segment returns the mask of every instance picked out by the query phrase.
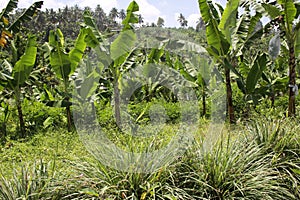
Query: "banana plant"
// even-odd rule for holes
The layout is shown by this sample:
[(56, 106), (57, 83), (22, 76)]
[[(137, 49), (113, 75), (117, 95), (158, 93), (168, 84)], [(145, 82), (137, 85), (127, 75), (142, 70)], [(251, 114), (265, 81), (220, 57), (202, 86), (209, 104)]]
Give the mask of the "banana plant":
[(20, 127), (20, 136), (25, 138), (26, 134), (25, 125), (22, 109), (22, 96), (21, 89), (25, 84), (25, 83), (29, 78), (34, 65), (35, 65), (37, 51), (36, 36), (30, 35), (27, 40), (27, 44), (23, 55), (19, 55), (17, 48), (16, 48), (13, 40), (11, 43), (12, 49), (12, 53), (13, 57), (11, 62), (4, 60), (2, 64), (7, 69), (6, 73), (7, 73), (6, 77), (10, 77), (3, 81), (3, 79), (0, 83), (5, 89), (8, 93), (12, 93), (15, 100), (18, 112)]
[(70, 86), (71, 80), (70, 78), (74, 73), (79, 64), (83, 57), (85, 51), (88, 46), (94, 46), (94, 38), (90, 36), (93, 35), (90, 28), (82, 28), (75, 42), (74, 48), (68, 53), (65, 48), (65, 42), (63, 34), (60, 29), (51, 30), (49, 34), (49, 42), (45, 44), (44, 48), (47, 55), (49, 55), (50, 64), (57, 77), (62, 81), (64, 90), (60, 92), (63, 99), (59, 101), (55, 101), (55, 100), (48, 102), (48, 105), (54, 105), (59, 102), (59, 105), (66, 108), (67, 119), (68, 125), (68, 131), (71, 131), (73, 122), (72, 123), (71, 107), (72, 103), (71, 102), (71, 96)]
[(266, 2), (261, 3), (259, 8), (264, 10), (265, 12), (264, 14), (271, 18), (274, 25), (279, 27), (279, 32), (271, 39), (270, 44), (270, 49), (269, 53), (275, 60), (279, 53), (280, 46), (282, 43), (280, 40), (280, 33), (284, 33), (283, 38), (287, 45), (289, 53), (288, 64), (289, 62), (289, 97), (288, 112), (288, 116), (292, 117), (296, 115), (295, 103), (296, 101), (296, 93), (298, 93), (298, 88), (296, 82), (296, 61), (299, 57), (300, 53), (300, 24), (299, 19), (297, 22), (298, 17), (300, 13), (300, 5), (298, 1), (288, 0), (281, 0), (273, 4)]
[[(15, 99), (16, 103), (18, 112), (20, 127), (20, 136), (25, 138), (26, 134), (25, 126), (22, 109), (22, 100), (21, 89), (25, 83), (28, 79), (32, 69), (35, 63), (37, 48), (36, 47), (36, 37), (32, 35), (29, 36), (27, 40), (27, 44), (23, 54), (18, 51), (20, 40), (18, 35), (19, 31), (22, 26), (22, 23), (32, 20), (35, 13), (42, 7), (43, 3), (42, 1), (36, 2), (34, 3), (27, 9), (14, 21), (10, 23), (10, 14), (16, 9), (18, 4), (18, 0), (10, 0), (6, 6), (0, 14), (0, 47), (2, 51), (6, 51), (11, 53), (11, 58), (3, 60), (1, 64), (0, 79), (0, 84), (2, 87), (2, 93), (7, 93), (10, 97), (10, 93)], [(5, 115), (8, 117), (9, 105), (4, 103), (5, 104), (1, 104), (5, 111)], [(6, 122), (8, 118), (6, 116), (5, 120)]]
[[(155, 62), (166, 65), (174, 69), (180, 73), (186, 80), (183, 82), (179, 83), (179, 85), (189, 85), (192, 87), (199, 89), (202, 97), (202, 107), (203, 105), (202, 116), (206, 115), (206, 100), (209, 78), (210, 80), (212, 66), (208, 63), (212, 60), (208, 56), (207, 52), (203, 46), (190, 42), (177, 39), (160, 38), (160, 40), (163, 40), (158, 49), (154, 48), (151, 52), (148, 57), (150, 62)], [(172, 49), (173, 53), (169, 53), (168, 48)], [(189, 52), (186, 55), (185, 52)]]
[(199, 89), (202, 97), (202, 116), (205, 116), (207, 112), (206, 100), (209, 83), (212, 70), (212, 64), (210, 64), (210, 59), (208, 58), (204, 55), (200, 55), (196, 56), (192, 56), (190, 59), (185, 59), (184, 61), (185, 65), (179, 64), (181, 74), (188, 80), (189, 80), (195, 83)]
[(221, 18), (211, 1), (203, 0), (199, 0), (199, 5), (201, 14), (203, 19), (206, 24), (206, 31), (208, 46), (207, 50), (217, 61), (225, 70), (226, 83), (227, 103), (229, 119), (232, 124), (235, 120), (233, 102), (232, 97), (232, 93), (230, 73), (230, 66), (231, 66), (229, 58), (227, 56), (230, 51), (231, 37), (230, 32), (233, 28), (236, 23), (236, 15), (238, 8), (239, 0), (232, 0), (228, 1), (227, 5), (224, 12), (223, 12)]
[(122, 73), (126, 72), (131, 67), (128, 67), (128, 59), (130, 59), (131, 55), (135, 53), (136, 48), (134, 48), (136, 40), (136, 36), (133, 25), (138, 23), (138, 15), (134, 14), (139, 10), (138, 4), (133, 0), (127, 8), (127, 13), (126, 18), (122, 21), (123, 27), (118, 36), (110, 43), (108, 39), (101, 35), (95, 23), (90, 14), (87, 11), (84, 16), (84, 26), (91, 28), (94, 35), (94, 37), (98, 39), (98, 43), (96, 43), (95, 50), (98, 54), (100, 58), (100, 62), (109, 70), (113, 78), (113, 83), (114, 99), (114, 111), (117, 125), (121, 125), (120, 100), (120, 91), (119, 84)]
[[(261, 31), (256, 30), (256, 26), (262, 15), (258, 10), (254, 16), (250, 15), (250, 7), (247, 1), (233, 0), (228, 0), (225, 9), (218, 5), (218, 10), (210, 0), (199, 0), (199, 5), (202, 18), (206, 24), (206, 33), (208, 46), (207, 49), (208, 53), (214, 58), (216, 63), (224, 70), (226, 87), (228, 115), (231, 123), (235, 123), (235, 117), (232, 97), (231, 76), (231, 71), (238, 77), (237, 79), (245, 88), (248, 84), (248, 89), (252, 89), (253, 85), (256, 85), (257, 80), (251, 81), (250, 77), (245, 79), (250, 80), (246, 83), (244, 78), (238, 70), (238, 60), (237, 58), (242, 56), (244, 51), (252, 40), (260, 36), (261, 35)], [(246, 11), (239, 16), (238, 9), (239, 7), (243, 7)]]

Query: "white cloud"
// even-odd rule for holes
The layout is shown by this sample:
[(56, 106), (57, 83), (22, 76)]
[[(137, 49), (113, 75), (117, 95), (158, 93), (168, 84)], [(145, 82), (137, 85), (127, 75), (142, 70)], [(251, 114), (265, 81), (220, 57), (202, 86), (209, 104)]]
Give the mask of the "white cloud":
[(200, 15), (201, 14), (193, 14), (189, 15), (189, 17), (187, 18), (188, 22), (188, 26), (190, 27), (194, 27), (195, 29), (198, 19), (199, 21)]
[(32, 0), (21, 0), (23, 1), (19, 1), (18, 6), (18, 7), (22, 8), (26, 8), (30, 6), (34, 1)]
[(178, 19), (180, 15), (180, 13), (175, 13), (174, 15), (174, 19), (177, 23), (176, 22), (176, 27), (180, 27), (180, 25), (178, 21)]
[(137, 4), (138, 3), (140, 10), (138, 13), (141, 14), (144, 19), (145, 22), (152, 22), (156, 23), (157, 19), (161, 16), (161, 12), (158, 8), (151, 4), (146, 0), (136, 0)]
[(168, 2), (165, 0), (161, 1), (159, 3), (160, 6), (164, 7), (168, 5)]
[(219, 4), (223, 6), (224, 7), (225, 7), (227, 2), (225, 1), (227, 0), (214, 0), (214, 2)]
[[(34, 1), (32, 0), (21, 0), (20, 2), (19, 0), (18, 7), (22, 8), (30, 6)], [(2, 0), (2, 3), (0, 5), (0, 9), (3, 9), (8, 4), (9, 0)]]
[[(42, 10), (45, 10), (47, 8), (51, 8), (55, 9), (59, 8), (63, 8), (65, 5), (64, 3), (58, 2), (55, 0), (47, 0), (45, 1), (44, 2), (44, 3), (42, 7)], [(27, 5), (26, 7), (28, 7)]]

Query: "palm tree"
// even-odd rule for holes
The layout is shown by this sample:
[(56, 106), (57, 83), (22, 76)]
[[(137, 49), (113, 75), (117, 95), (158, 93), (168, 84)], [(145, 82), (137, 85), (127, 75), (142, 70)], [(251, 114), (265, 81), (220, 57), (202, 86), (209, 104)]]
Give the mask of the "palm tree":
[(144, 19), (140, 13), (138, 16), (138, 22), (139, 24), (143, 24), (144, 23)]
[(73, 10), (73, 16), (75, 21), (79, 20), (78, 19), (79, 13), (81, 13), (81, 11), (78, 5), (76, 3), (75, 5), (72, 10)]
[(98, 28), (100, 31), (104, 31), (106, 29), (106, 25), (105, 24), (107, 20), (107, 18), (106, 14), (103, 9), (102, 9), (100, 5), (97, 5), (94, 13), (94, 17)]
[(123, 20), (126, 18), (126, 14), (124, 9), (121, 9), (119, 13), (119, 17), (122, 21)]
[(118, 12), (117, 8), (112, 8), (112, 9), (109, 14), (109, 18), (114, 21), (115, 21), (115, 19), (119, 16), (119, 12)]
[(184, 27), (182, 28), (187, 27), (188, 23), (188, 22), (185, 18), (181, 12), (178, 18), (178, 22), (180, 23), (181, 27)]

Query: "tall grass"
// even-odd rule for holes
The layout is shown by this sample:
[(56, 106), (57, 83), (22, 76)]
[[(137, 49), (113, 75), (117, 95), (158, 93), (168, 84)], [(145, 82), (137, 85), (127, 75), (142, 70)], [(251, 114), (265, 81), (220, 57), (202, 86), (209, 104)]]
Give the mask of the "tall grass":
[[(58, 154), (62, 154), (61, 149), (57, 150), (56, 164), (59, 168), (49, 168), (50, 164), (39, 163), (22, 167), (18, 170), (14, 170), (13, 179), (5, 175), (8, 169), (4, 169), (0, 178), (0, 199), (117, 199), (168, 199), (172, 200), (177, 199), (183, 200), (190, 199), (211, 199), (215, 200), (230, 199), (300, 199), (300, 161), (299, 157), (300, 145), (299, 126), (294, 120), (283, 120), (257, 119), (256, 121), (244, 125), (235, 129), (224, 130), (220, 139), (210, 151), (204, 151), (200, 130), (193, 144), (182, 156), (178, 157), (172, 162), (150, 173), (126, 172), (112, 169), (86, 154), (71, 153), (63, 156), (63, 160)], [(130, 137), (120, 135), (117, 142), (121, 145), (128, 144), (125, 149), (132, 152), (146, 150), (151, 151), (146, 144), (152, 143), (139, 143), (138, 140), (131, 141)], [(164, 133), (158, 136), (157, 140), (153, 140), (152, 148), (156, 149), (165, 145), (164, 136), (168, 139), (174, 134), (172, 128), (167, 127)], [(76, 138), (73, 143), (69, 139), (67, 143), (71, 145), (81, 145)], [(62, 136), (60, 143), (65, 143)]]
[(8, 178), (4, 176), (3, 171), (0, 177), (0, 199), (8, 200), (25, 199), (32, 200), (36, 200), (40, 199), (45, 196), (47, 196), (47, 189), (50, 189), (49, 185), (52, 177), (49, 171), (50, 163), (45, 163), (41, 160), (39, 163), (35, 163), (31, 165), (27, 164), (22, 166), (19, 170), (14, 170), (13, 177)]
[(264, 119), (251, 124), (248, 128), (250, 133), (248, 139), (249, 140), (254, 140), (257, 145), (261, 147), (264, 153), (272, 153), (273, 155), (272, 159), (270, 160), (272, 167), (278, 171), (281, 175), (281, 179), (277, 180), (284, 183), (287, 188), (290, 192), (294, 194), (296, 199), (300, 199), (300, 185), (299, 187), (300, 179), (300, 133), (300, 127), (297, 121), (288, 119), (282, 120), (278, 120)]

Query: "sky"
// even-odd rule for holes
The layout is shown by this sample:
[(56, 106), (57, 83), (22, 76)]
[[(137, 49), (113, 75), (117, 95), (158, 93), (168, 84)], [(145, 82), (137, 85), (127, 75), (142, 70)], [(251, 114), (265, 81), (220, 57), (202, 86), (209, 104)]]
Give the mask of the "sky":
[[(143, 16), (145, 22), (156, 23), (159, 16), (165, 20), (165, 27), (179, 27), (180, 25), (177, 20), (180, 13), (182, 13), (188, 21), (188, 26), (195, 27), (200, 15), (198, 0), (136, 0), (140, 7), (139, 13)], [(58, 8), (62, 8), (67, 5), (72, 6), (76, 4), (80, 7), (83, 8), (87, 6), (94, 8), (99, 4), (104, 10), (108, 14), (110, 10), (115, 6), (118, 10), (127, 8), (131, 1), (132, 0), (44, 0), (43, 9), (48, 8), (52, 8), (56, 9)], [(23, 8), (27, 8), (28, 7), (37, 0), (19, 0), (18, 7)], [(8, 0), (0, 0), (0, 9), (4, 8), (8, 2)], [(226, 5), (226, 0), (215, 0), (222, 5)]]

